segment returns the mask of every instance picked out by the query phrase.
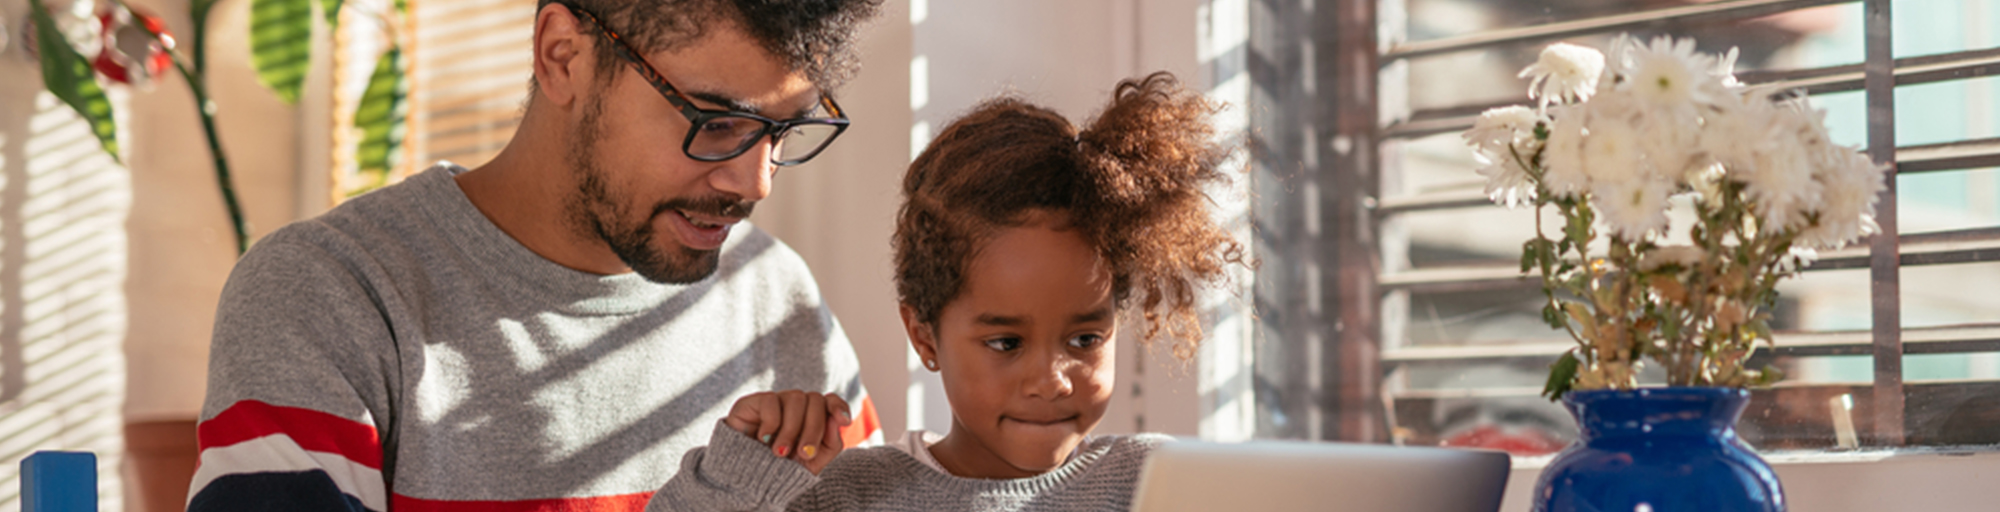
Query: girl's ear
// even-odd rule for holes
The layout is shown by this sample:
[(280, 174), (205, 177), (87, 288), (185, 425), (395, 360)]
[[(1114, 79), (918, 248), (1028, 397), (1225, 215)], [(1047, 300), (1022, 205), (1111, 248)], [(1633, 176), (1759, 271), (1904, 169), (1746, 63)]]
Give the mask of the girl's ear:
[(934, 330), (927, 324), (918, 319), (916, 310), (907, 304), (899, 304), (899, 311), (909, 339), (913, 349), (917, 352), (926, 367), (935, 371), (937, 367), (937, 343), (935, 339)]

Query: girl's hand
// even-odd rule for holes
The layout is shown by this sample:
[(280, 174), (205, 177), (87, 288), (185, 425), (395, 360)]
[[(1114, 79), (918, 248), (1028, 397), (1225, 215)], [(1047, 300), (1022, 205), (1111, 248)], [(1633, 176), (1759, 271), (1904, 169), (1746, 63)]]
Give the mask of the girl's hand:
[(773, 455), (794, 460), (816, 475), (845, 447), (840, 430), (852, 422), (848, 404), (838, 395), (831, 393), (820, 394), (794, 390), (751, 394), (739, 399), (724, 420), (726, 425), (772, 447)]

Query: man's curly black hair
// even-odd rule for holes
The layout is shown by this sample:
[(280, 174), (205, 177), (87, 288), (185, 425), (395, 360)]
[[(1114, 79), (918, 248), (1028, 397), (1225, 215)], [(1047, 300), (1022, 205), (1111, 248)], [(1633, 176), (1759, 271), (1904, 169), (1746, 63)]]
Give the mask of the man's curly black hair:
[[(564, 4), (577, 6), (595, 15), (643, 53), (670, 51), (703, 38), (709, 29), (730, 24), (740, 28), (789, 69), (804, 73), (820, 90), (831, 91), (852, 77), (859, 67), (855, 41), (860, 27), (877, 14), (881, 0), (538, 0), (538, 10)], [(599, 71), (609, 73), (623, 63), (608, 44), (599, 44), (596, 53)], [(602, 30), (585, 24), (584, 30)]]

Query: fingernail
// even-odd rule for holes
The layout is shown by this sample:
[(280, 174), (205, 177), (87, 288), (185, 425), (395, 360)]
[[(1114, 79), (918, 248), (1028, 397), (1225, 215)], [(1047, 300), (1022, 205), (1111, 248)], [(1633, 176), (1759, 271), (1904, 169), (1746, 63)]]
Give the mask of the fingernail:
[(817, 451), (816, 445), (807, 445), (800, 448), (800, 453), (802, 458), (808, 460), (815, 458)]
[(778, 446), (775, 451), (778, 457), (787, 457), (790, 451), (790, 447), (786, 446)]
[(773, 434), (765, 434), (759, 438), (762, 443), (768, 445), (771, 443), (774, 436)]

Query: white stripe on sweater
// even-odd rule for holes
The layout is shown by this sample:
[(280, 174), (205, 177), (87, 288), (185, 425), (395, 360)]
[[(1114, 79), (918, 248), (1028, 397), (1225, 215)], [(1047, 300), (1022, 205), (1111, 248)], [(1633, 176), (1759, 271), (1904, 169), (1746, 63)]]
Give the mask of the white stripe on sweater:
[(295, 472), (322, 470), (330, 477), (342, 492), (355, 497), (368, 509), (386, 511), (388, 504), (387, 494), (380, 471), (352, 461), (339, 454), (304, 450), (287, 434), (274, 434), (223, 447), (213, 447), (201, 452), (199, 465), (191, 483), (190, 500), (213, 481), (226, 475), (268, 472)]

